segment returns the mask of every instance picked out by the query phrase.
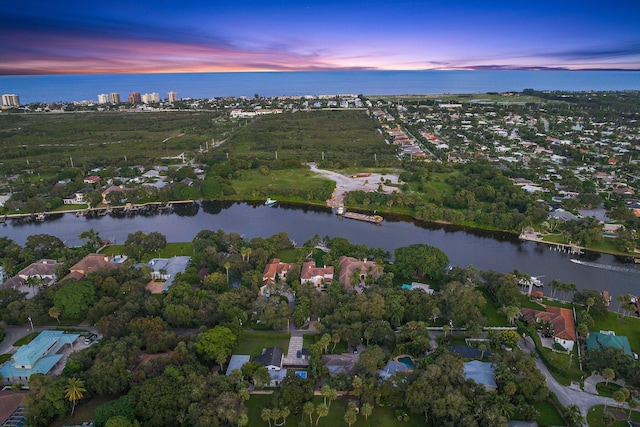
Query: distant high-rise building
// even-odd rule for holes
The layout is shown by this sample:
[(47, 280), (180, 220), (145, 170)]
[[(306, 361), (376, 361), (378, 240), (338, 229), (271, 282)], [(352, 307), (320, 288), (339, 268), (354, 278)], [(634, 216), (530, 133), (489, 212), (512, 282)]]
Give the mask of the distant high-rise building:
[(141, 98), (143, 103), (147, 104), (152, 103), (158, 103), (160, 102), (160, 98), (158, 93), (153, 93), (149, 94), (143, 94)]
[(2, 100), (2, 105), (6, 107), (15, 107), (20, 106), (20, 100), (18, 95), (14, 94), (3, 94), (1, 98)]
[(119, 104), (121, 103), (120, 94), (116, 92), (113, 92), (109, 94), (110, 103), (113, 104)]
[(126, 102), (133, 104), (142, 102), (141, 101), (141, 94), (138, 92), (131, 92), (128, 96), (128, 101)]
[(168, 92), (168, 102), (173, 103), (173, 102), (177, 102), (179, 100), (177, 92), (171, 91), (172, 92)]
[(98, 97), (98, 104), (107, 104), (109, 101), (109, 95), (105, 94), (99, 94)]

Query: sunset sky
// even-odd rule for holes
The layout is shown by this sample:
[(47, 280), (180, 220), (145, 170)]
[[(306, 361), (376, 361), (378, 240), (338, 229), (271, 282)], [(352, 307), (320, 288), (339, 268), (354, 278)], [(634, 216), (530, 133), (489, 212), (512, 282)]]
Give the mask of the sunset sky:
[(516, 68), (542, 67), (577, 69), (640, 69), (640, 0), (591, 1), (587, 0), (490, 1), (434, 1), (288, 0), (268, 1), (234, 0), (223, 2), (212, 0), (158, 0), (62, 1), (20, 0), (0, 2), (0, 75), (102, 73), (130, 73), (362, 69), (389, 70)]

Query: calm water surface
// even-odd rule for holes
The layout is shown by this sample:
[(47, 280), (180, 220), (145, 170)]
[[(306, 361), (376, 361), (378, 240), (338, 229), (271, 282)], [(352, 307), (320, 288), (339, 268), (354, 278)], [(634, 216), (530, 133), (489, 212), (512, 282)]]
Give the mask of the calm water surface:
[(15, 224), (0, 227), (0, 236), (7, 236), (22, 246), (30, 234), (49, 234), (57, 236), (71, 246), (81, 244), (79, 233), (92, 228), (99, 232), (102, 238), (123, 243), (129, 233), (140, 230), (146, 233), (156, 231), (163, 233), (169, 242), (191, 241), (199, 231), (206, 229), (240, 233), (247, 239), (270, 236), (284, 230), (299, 246), (315, 235), (346, 238), (353, 243), (382, 248), (392, 253), (397, 248), (416, 243), (425, 243), (439, 248), (447, 254), (452, 264), (464, 267), (471, 265), (479, 269), (506, 272), (516, 269), (534, 276), (544, 276), (540, 279), (546, 283), (554, 279), (575, 283), (578, 289), (608, 290), (613, 297), (630, 293), (635, 295), (640, 293), (640, 266), (622, 264), (615, 256), (592, 254), (585, 259), (602, 264), (625, 267), (631, 270), (622, 272), (584, 266), (572, 263), (569, 255), (550, 250), (548, 246), (519, 240), (512, 234), (485, 232), (386, 218), (381, 226), (348, 219), (341, 220), (328, 208), (276, 206), (271, 208), (243, 203), (207, 203), (202, 207), (180, 208), (171, 214), (117, 218), (107, 216), (99, 219), (88, 219), (70, 214), (60, 215), (43, 223)]

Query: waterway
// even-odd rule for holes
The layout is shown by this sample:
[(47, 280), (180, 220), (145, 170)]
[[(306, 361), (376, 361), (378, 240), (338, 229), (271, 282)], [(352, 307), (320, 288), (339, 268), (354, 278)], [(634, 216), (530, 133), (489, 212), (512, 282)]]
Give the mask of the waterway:
[[(80, 245), (79, 233), (92, 228), (103, 238), (122, 244), (130, 233), (140, 230), (146, 233), (156, 231), (164, 234), (169, 242), (190, 242), (200, 230), (206, 229), (240, 233), (247, 239), (270, 236), (284, 230), (299, 246), (315, 235), (346, 238), (353, 243), (382, 248), (392, 254), (396, 248), (416, 243), (428, 244), (439, 248), (447, 254), (452, 264), (463, 267), (470, 265), (480, 269), (507, 272), (517, 270), (538, 277), (546, 284), (554, 279), (575, 283), (578, 289), (608, 290), (617, 308), (616, 296), (626, 294), (640, 294), (640, 265), (629, 264), (611, 255), (590, 253), (582, 256), (583, 260), (600, 264), (626, 267), (622, 270), (597, 268), (570, 262), (571, 255), (553, 250), (548, 246), (533, 242), (521, 241), (514, 234), (489, 232), (391, 218), (385, 214), (385, 221), (380, 225), (346, 219), (341, 220), (328, 208), (301, 206), (284, 206), (266, 207), (261, 204), (233, 203), (204, 203), (199, 205), (176, 207), (173, 213), (150, 216), (137, 216), (117, 218), (109, 216), (91, 219), (70, 214), (60, 214), (40, 223), (18, 223), (10, 220), (8, 226), (0, 226), (0, 236), (7, 236), (23, 246), (29, 234), (48, 234), (57, 236), (70, 246)], [(550, 293), (551, 289), (547, 286), (544, 293)]]

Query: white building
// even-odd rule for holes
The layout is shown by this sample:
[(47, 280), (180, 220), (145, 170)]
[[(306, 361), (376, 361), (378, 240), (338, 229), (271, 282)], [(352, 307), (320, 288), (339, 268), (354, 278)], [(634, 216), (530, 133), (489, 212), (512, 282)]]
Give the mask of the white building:
[(5, 107), (15, 107), (20, 106), (20, 100), (18, 95), (14, 94), (3, 94), (2, 97), (2, 105)]
[(171, 91), (172, 92), (168, 92), (168, 102), (173, 103), (173, 102), (177, 102), (179, 100), (177, 92)]
[(105, 104), (109, 103), (109, 95), (105, 94), (99, 94), (98, 97), (98, 104)]
[(141, 96), (142, 101), (144, 104), (155, 103), (159, 103), (160, 99), (159, 94), (154, 92), (155, 93), (148, 94), (146, 93)]

